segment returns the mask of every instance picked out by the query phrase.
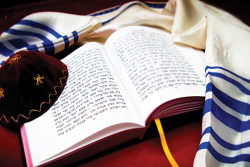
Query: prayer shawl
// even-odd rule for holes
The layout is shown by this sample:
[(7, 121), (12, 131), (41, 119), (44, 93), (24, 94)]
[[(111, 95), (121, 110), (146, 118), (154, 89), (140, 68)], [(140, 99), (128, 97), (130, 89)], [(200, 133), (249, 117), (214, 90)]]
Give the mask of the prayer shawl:
[(172, 40), (176, 43), (184, 44), (196, 48), (205, 49), (206, 75), (206, 98), (205, 102), (202, 126), (202, 136), (199, 147), (194, 162), (194, 166), (198, 167), (233, 166), (250, 166), (250, 64), (250, 28), (237, 18), (222, 10), (206, 4), (197, 0), (171, 0), (166, 3), (148, 3), (135, 1), (98, 12), (85, 16), (54, 12), (45, 12), (35, 13), (27, 16), (11, 27), (0, 36), (0, 62), (1, 64), (12, 55), (19, 50), (24, 50), (42, 52), (52, 55), (61, 51), (73, 44), (81, 45), (87, 42), (94, 41), (104, 43), (108, 36), (121, 27), (132, 25), (139, 25), (156, 26), (164, 29), (172, 33)]

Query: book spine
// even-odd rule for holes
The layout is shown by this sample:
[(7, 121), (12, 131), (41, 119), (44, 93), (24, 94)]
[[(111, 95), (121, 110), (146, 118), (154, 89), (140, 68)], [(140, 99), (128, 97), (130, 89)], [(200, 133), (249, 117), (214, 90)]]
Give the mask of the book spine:
[(27, 135), (25, 127), (25, 125), (21, 125), (20, 129), (22, 141), (25, 155), (26, 163), (28, 167), (33, 167), (32, 159), (30, 151), (30, 147), (29, 147)]

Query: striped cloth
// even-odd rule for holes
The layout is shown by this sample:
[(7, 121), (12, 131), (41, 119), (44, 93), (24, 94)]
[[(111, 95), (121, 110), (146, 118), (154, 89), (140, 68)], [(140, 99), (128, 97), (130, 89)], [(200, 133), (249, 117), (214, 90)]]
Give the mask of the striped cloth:
[(206, 66), (205, 70), (206, 74), (206, 99), (203, 112), (203, 117), (202, 138), (196, 156), (194, 166), (198, 167), (202, 166), (207, 167), (225, 166), (229, 167), (242, 166), (250, 166), (250, 76), (249, 72), (250, 54), (250, 40), (250, 29), (238, 20), (234, 18), (231, 19), (234, 24), (232, 24), (228, 21), (230, 16), (219, 18), (211, 14), (208, 14), (208, 27), (206, 50)]
[[(196, 0), (171, 0), (167, 3), (131, 2), (85, 16), (53, 12), (44, 12), (32, 14), (24, 18), (0, 35), (0, 65), (17, 51), (23, 50), (43, 52), (52, 55), (57, 53), (80, 41), (83, 37), (90, 36), (89, 33), (95, 30), (101, 34), (115, 27), (124, 23), (115, 21), (127, 14), (131, 15), (129, 10), (135, 8), (139, 19), (143, 19), (146, 14), (148, 14), (144, 21), (131, 22), (125, 25), (146, 24), (153, 26), (159, 26), (167, 30), (172, 32), (174, 42), (184, 43), (194, 47), (206, 49), (206, 91), (206, 98), (203, 117), (202, 128), (202, 138), (194, 162), (194, 166), (199, 167), (232, 166), (250, 166), (250, 76), (248, 67), (250, 62), (250, 42), (250, 29), (238, 20), (229, 14), (225, 14), (219, 9), (214, 8)], [(184, 23), (180, 25), (179, 18), (185, 18)], [(191, 15), (197, 13), (197, 17), (193, 18)], [(168, 22), (160, 21), (156, 19), (168, 20)], [(178, 29), (184, 32), (178, 34)], [(218, 18), (222, 12), (224, 16)], [(154, 14), (155, 19), (149, 17)], [(212, 14), (207, 14), (208, 9)], [(175, 20), (171, 22), (172, 17)], [(143, 13), (141, 17), (139, 15)]]
[[(34, 51), (41, 52), (52, 55), (61, 51), (68, 47), (77, 42), (79, 38), (86, 34), (87, 31), (91, 29), (94, 23), (90, 23), (92, 18), (89, 16), (80, 16), (60, 13), (50, 12), (41, 13), (43, 12), (29, 15), (21, 20), (17, 23), (1, 34), (0, 41), (0, 65), (2, 64), (11, 56), (16, 52), (20, 50)], [(69, 26), (67, 25), (67, 21), (72, 24)], [(62, 29), (63, 26), (66, 29)], [(49, 18), (49, 20), (46, 19)]]
[[(92, 14), (88, 16), (82, 16), (70, 14), (54, 12), (42, 12), (29, 15), (24, 18), (17, 23), (1, 34), (0, 39), (0, 66), (12, 55), (16, 52), (22, 50), (42, 52), (51, 55), (55, 54), (65, 49), (74, 44), (81, 38), (85, 36), (92, 30), (100, 26), (95, 27), (95, 25), (101, 22), (102, 27), (116, 18), (123, 13), (129, 8), (133, 6), (143, 6), (152, 10), (159, 9), (163, 9), (167, 3), (132, 2), (122, 5), (98, 12)], [(107, 15), (112, 14), (109, 16)]]
[[(206, 69), (206, 98), (203, 116), (203, 127), (202, 139), (197, 154), (196, 160), (197, 166), (250, 166), (250, 119), (250, 107), (248, 98), (250, 91), (250, 80), (242, 77), (222, 67), (216, 66), (211, 67), (207, 66)], [(223, 85), (217, 86), (217, 82), (223, 83)]]

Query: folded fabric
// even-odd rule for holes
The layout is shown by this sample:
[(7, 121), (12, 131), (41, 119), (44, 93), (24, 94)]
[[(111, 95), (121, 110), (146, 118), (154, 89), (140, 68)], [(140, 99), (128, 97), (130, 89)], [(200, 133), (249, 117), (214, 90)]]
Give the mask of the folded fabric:
[(144, 25), (158, 27), (166, 30), (172, 32), (172, 40), (177, 43), (201, 49), (205, 49), (206, 60), (206, 82), (207, 86), (206, 100), (204, 111), (201, 143), (195, 159), (194, 166), (250, 166), (249, 109), (250, 76), (249, 75), (249, 63), (250, 28), (234, 16), (222, 10), (197, 0), (171, 0), (166, 3), (145, 3), (136, 1), (95, 13), (88, 16), (79, 16), (67, 14), (51, 12), (36, 13), (28, 16), (23, 19), (1, 35), (0, 40), (0, 62), (4, 62), (9, 57), (19, 50), (24, 50), (44, 52), (50, 54), (55, 54), (75, 43), (81, 45), (87, 42), (95, 41), (104, 43), (108, 36), (121, 27), (132, 25)]
[(207, 65), (206, 69), (206, 81), (207, 85), (206, 94), (206, 98), (203, 116), (202, 139), (195, 160), (195, 166), (220, 166), (224, 165), (229, 166), (249, 166), (250, 158), (250, 132), (249, 119), (250, 112), (249, 108), (250, 82), (249, 67), (248, 63), (250, 62), (249, 53), (250, 53), (249, 44), (250, 32), (248, 27), (244, 25), (232, 24), (226, 19), (220, 19), (209, 13), (208, 16), (208, 30), (206, 50), (206, 61)]
[(78, 41), (78, 39), (91, 32), (97, 28), (101, 26), (100, 22), (96, 18), (89, 16), (83, 16), (68, 14), (53, 12), (42, 12), (29, 15), (24, 18), (17, 23), (1, 34), (0, 41), (0, 65), (11, 56), (16, 52), (22, 50), (29, 51), (33, 51), (45, 53), (51, 55), (55, 54), (63, 50)]

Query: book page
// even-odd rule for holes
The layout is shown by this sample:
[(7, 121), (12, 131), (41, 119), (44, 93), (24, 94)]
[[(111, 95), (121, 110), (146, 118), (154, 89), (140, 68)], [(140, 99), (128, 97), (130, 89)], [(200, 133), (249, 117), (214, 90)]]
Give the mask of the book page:
[[(78, 143), (84, 139), (105, 129), (105, 134), (101, 133), (95, 140), (97, 140), (118, 132), (133, 128), (143, 128), (144, 121), (139, 116), (135, 108), (129, 98), (119, 79), (111, 65), (101, 45), (97, 43), (89, 43), (78, 49), (62, 60), (68, 66), (69, 75), (66, 86), (56, 102), (54, 104), (47, 112), (40, 117), (30, 122), (25, 124), (27, 135), (29, 142), (32, 159), (39, 163), (56, 155), (60, 153), (59, 157), (63, 155), (63, 151)], [(78, 147), (89, 144), (95, 141), (87, 141), (90, 143), (84, 143)], [(118, 124), (119, 126), (119, 130), (113, 127)], [(110, 131), (107, 128), (112, 127)]]
[(170, 33), (159, 29), (141, 26), (131, 26), (119, 30), (112, 34), (106, 42), (105, 49), (113, 63), (117, 72), (124, 84), (126, 83), (131, 95), (140, 107), (146, 120), (151, 112), (157, 107), (167, 101), (181, 97), (198, 96), (205, 96), (205, 69), (204, 60), (194, 49), (174, 44), (171, 40)]

